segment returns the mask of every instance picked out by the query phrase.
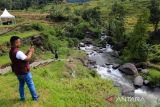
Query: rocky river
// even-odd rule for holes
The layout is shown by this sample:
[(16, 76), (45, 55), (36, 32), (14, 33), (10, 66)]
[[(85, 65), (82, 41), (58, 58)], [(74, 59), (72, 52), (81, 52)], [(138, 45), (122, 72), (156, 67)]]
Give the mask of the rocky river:
[[(90, 63), (87, 66), (92, 69), (95, 69), (102, 79), (111, 79), (114, 83), (115, 86), (120, 88), (121, 90), (121, 95), (123, 96), (138, 97), (143, 98), (142, 104), (144, 104), (148, 107), (153, 107), (157, 105), (160, 105), (160, 89), (158, 88), (151, 89), (147, 86), (143, 85), (144, 83), (143, 78), (136, 76), (138, 77), (136, 77), (132, 75), (125, 75), (127, 74), (123, 72), (123, 73), (119, 70), (120, 68), (119, 60), (116, 56), (116, 52), (113, 50), (111, 45), (107, 44), (105, 48), (98, 47), (94, 46), (91, 44), (87, 44), (81, 43), (80, 45), (80, 49), (86, 52), (88, 56), (88, 59)], [(141, 85), (139, 87), (135, 87), (135, 85), (137, 82), (137, 85)], [(134, 68), (134, 66), (133, 65), (133, 69), (136, 69), (138, 68)], [(125, 66), (127, 66), (126, 64)], [(138, 73), (138, 70), (137, 71)]]

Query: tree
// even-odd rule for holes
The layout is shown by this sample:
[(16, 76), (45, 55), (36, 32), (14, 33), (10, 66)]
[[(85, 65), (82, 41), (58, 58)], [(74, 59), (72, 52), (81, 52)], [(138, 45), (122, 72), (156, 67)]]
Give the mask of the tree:
[(112, 10), (109, 15), (110, 16), (108, 24), (108, 32), (109, 36), (113, 36), (114, 42), (120, 42), (124, 41), (125, 37), (125, 26), (124, 19), (126, 15), (126, 13), (125, 9), (123, 5), (116, 2), (115, 2), (112, 7)]
[(0, 0), (0, 9), (5, 9), (3, 8), (12, 9), (27, 9), (32, 6), (32, 7), (39, 8), (40, 8), (48, 3), (53, 3), (58, 4), (63, 2), (63, 0)]
[(97, 26), (97, 25), (101, 24), (101, 14), (100, 16), (101, 12), (99, 7), (94, 7), (96, 8), (92, 8), (84, 10), (83, 14), (82, 12), (82, 17), (85, 21), (90, 22), (93, 26)]
[(115, 43), (116, 42), (120, 42), (124, 41), (125, 37), (125, 32), (124, 21), (119, 19), (110, 19), (109, 21), (108, 32), (109, 36), (112, 36)]
[(135, 25), (134, 30), (131, 34), (131, 38), (130, 36), (129, 41), (126, 49), (125, 50), (125, 57), (128, 56), (130, 60), (137, 61), (146, 61), (148, 57), (148, 47), (147, 42), (146, 44), (148, 38), (147, 36), (147, 32), (146, 28), (147, 30), (145, 15), (141, 15), (138, 20), (137, 24)]
[(124, 18), (126, 14), (126, 12), (124, 6), (122, 4), (115, 2), (112, 7), (112, 11), (111, 11), (110, 15), (113, 16), (118, 19), (122, 19), (120, 20), (124, 19)]
[(154, 25), (154, 31), (157, 32), (158, 28), (158, 24), (160, 20), (160, 10), (158, 0), (152, 0), (150, 1), (151, 5), (149, 6), (150, 12), (150, 19), (149, 17), (150, 22)]

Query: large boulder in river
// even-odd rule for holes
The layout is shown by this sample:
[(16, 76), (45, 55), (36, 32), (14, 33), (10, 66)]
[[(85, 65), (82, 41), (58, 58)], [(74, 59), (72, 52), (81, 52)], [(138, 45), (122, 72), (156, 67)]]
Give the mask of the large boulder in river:
[(137, 69), (134, 64), (130, 63), (127, 63), (119, 67), (119, 70), (124, 73), (128, 75), (137, 75), (138, 73)]
[(139, 87), (143, 86), (143, 81), (144, 81), (142, 77), (143, 76), (139, 76), (135, 77), (134, 81), (134, 85)]

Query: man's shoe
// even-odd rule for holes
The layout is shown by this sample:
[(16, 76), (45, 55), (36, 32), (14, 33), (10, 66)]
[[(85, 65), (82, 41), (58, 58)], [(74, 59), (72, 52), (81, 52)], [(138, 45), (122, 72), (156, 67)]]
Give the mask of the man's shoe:
[(38, 94), (37, 98), (33, 98), (34, 101), (38, 101), (39, 97), (39, 96)]

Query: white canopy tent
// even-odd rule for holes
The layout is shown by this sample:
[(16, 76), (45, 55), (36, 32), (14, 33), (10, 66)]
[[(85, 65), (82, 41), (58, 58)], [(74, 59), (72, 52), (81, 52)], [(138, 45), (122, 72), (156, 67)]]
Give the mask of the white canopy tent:
[(0, 14), (0, 21), (2, 25), (3, 21), (1, 20), (6, 19), (4, 20), (8, 19), (6, 20), (11, 20), (11, 22), (15, 23), (15, 16), (11, 15), (7, 10), (8, 9), (5, 9), (2, 14), (1, 16)]

